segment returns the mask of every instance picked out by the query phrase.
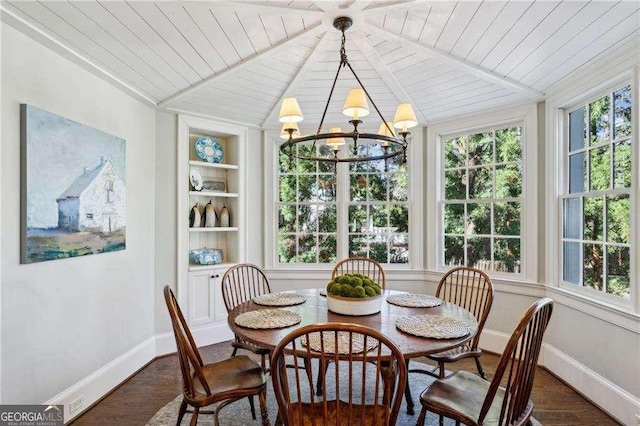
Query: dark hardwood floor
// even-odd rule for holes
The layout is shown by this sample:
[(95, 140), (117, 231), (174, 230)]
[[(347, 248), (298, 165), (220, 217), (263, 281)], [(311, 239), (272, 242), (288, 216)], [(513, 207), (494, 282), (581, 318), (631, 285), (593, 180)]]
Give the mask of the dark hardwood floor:
[[(118, 388), (73, 422), (74, 425), (144, 425), (161, 408), (182, 392), (181, 376), (178, 361), (175, 354), (157, 359), (133, 376)], [(537, 368), (532, 396), (534, 404), (534, 417), (544, 425), (596, 425), (601, 426), (618, 424), (617, 422), (543, 368)], [(231, 348), (228, 342), (201, 348), (201, 353), (205, 362), (211, 362), (222, 352), (230, 355)], [(493, 375), (499, 359), (495, 354), (484, 354), (482, 358), (483, 365), (489, 378)], [(462, 369), (475, 372), (473, 361), (465, 361), (453, 364), (452, 369)], [(419, 391), (413, 390), (414, 399), (418, 399)]]

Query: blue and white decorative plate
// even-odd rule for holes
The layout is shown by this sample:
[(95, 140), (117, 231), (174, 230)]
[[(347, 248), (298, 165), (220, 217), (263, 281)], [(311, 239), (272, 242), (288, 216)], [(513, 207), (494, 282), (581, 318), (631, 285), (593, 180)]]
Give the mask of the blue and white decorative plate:
[(195, 150), (198, 157), (207, 162), (214, 163), (220, 163), (223, 158), (223, 148), (219, 141), (215, 138), (204, 136), (198, 138), (195, 142)]

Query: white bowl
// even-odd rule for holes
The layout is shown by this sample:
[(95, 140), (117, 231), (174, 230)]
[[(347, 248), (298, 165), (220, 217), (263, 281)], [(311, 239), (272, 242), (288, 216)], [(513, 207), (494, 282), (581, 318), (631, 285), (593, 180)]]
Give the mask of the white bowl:
[(327, 299), (328, 309), (332, 312), (343, 315), (356, 316), (371, 315), (380, 312), (381, 308), (382, 296), (378, 295), (373, 297), (359, 298), (349, 298), (333, 295), (327, 292)]

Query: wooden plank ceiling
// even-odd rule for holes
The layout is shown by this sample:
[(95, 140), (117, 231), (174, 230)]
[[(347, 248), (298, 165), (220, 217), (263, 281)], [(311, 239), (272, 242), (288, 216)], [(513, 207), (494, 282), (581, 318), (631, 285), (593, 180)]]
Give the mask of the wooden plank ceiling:
[[(640, 36), (640, 1), (463, 1), (314, 1), (217, 2), (165, 1), (5, 1), (0, 5), (3, 21), (54, 43), (73, 58), (160, 108), (199, 113), (268, 128), (278, 128), (277, 115), (281, 98), (294, 95), (299, 101), (309, 129), (318, 124), (339, 60), (340, 34), (331, 25), (335, 16), (352, 16), (355, 25), (347, 32), (347, 54), (351, 64), (385, 117), (391, 121), (398, 102), (412, 101), (421, 123), (512, 104), (544, 99), (546, 92), (583, 66), (613, 48)], [(340, 111), (348, 90), (358, 84), (346, 70), (342, 71), (324, 126), (349, 126)], [(365, 118), (365, 130), (376, 130), (379, 119)]]

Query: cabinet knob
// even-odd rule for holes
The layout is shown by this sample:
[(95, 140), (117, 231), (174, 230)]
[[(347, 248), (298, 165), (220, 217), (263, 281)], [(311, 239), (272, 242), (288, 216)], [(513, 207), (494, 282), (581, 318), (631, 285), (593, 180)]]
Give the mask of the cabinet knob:
[(219, 274), (215, 274), (217, 275), (211, 275), (212, 280), (214, 278), (219, 278)]

